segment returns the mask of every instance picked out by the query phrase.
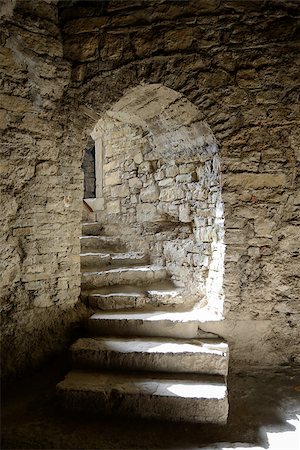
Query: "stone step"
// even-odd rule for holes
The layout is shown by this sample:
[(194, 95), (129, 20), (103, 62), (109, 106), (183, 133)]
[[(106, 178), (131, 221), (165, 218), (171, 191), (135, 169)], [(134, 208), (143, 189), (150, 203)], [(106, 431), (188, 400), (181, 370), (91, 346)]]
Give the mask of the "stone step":
[(88, 321), (88, 327), (91, 335), (106, 335), (129, 336), (156, 336), (182, 338), (193, 338), (197, 337), (198, 327), (198, 319), (193, 316), (193, 312), (170, 312), (166, 311), (144, 312), (97, 312), (90, 317)]
[(226, 376), (228, 371), (228, 345), (219, 339), (209, 339), (203, 340), (195, 339), (187, 340), (159, 338), (136, 338), (101, 337), (97, 338), (83, 338), (76, 341), (71, 347), (71, 354), (72, 366), (79, 368), (102, 369), (114, 369), (138, 371), (199, 373), (223, 375)]
[(166, 420), (225, 424), (227, 420), (228, 410), (227, 388), (223, 377), (214, 376), (175, 374), (129, 373), (98, 372), (79, 370), (73, 370), (57, 386), (57, 393), (62, 405), (68, 410), (130, 416), (136, 416), (144, 418), (154, 418)]
[(81, 297), (87, 301), (91, 307), (95, 309), (106, 310), (135, 309), (160, 308), (166, 306), (172, 307), (176, 305), (180, 306), (186, 303), (186, 298), (182, 296), (182, 288), (178, 288), (170, 281), (161, 281), (146, 286), (122, 285), (115, 285), (97, 288), (81, 292)]
[(90, 235), (86, 236), (80, 236), (81, 247), (82, 253), (88, 252), (92, 253), (103, 252), (122, 252), (126, 250), (126, 248), (119, 238), (114, 237), (110, 236), (97, 236)]
[(124, 284), (132, 283), (137, 285), (141, 284), (145, 284), (160, 280), (167, 278), (168, 274), (166, 268), (151, 265), (149, 266), (125, 267), (111, 268), (104, 268), (101, 270), (97, 270), (87, 269), (90, 271), (82, 271), (82, 289), (86, 289), (104, 286)]
[(129, 266), (145, 264), (150, 264), (149, 256), (141, 252), (112, 253), (103, 253), (89, 252), (87, 253), (81, 253), (80, 258), (82, 268), (90, 267), (91, 266), (96, 267), (111, 266), (115, 267), (120, 266)]
[(86, 223), (82, 223), (82, 235), (85, 236), (98, 236), (101, 234), (103, 234), (103, 225), (98, 222), (84, 222)]

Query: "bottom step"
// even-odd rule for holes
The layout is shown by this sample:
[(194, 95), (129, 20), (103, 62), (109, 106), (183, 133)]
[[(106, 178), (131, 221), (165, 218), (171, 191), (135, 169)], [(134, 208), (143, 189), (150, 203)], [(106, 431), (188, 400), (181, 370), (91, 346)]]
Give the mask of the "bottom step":
[(227, 422), (228, 410), (227, 388), (223, 377), (215, 376), (184, 375), (176, 376), (168, 374), (164, 375), (128, 373), (118, 374), (110, 372), (96, 372), (80, 370), (72, 370), (65, 379), (57, 385), (57, 391), (63, 406), (67, 409), (86, 412), (98, 412), (108, 414), (112, 414), (177, 421), (225, 424)]

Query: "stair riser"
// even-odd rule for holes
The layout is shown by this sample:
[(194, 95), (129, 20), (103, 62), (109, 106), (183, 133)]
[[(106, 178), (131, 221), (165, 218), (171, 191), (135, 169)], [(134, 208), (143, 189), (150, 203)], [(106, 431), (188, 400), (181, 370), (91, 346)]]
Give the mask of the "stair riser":
[(167, 277), (167, 273), (165, 269), (154, 271), (134, 271), (129, 269), (128, 271), (116, 272), (108, 273), (82, 274), (82, 289), (89, 289), (99, 287), (114, 285), (133, 284), (138, 285), (150, 283), (157, 281), (163, 280)]
[(124, 267), (128, 267), (141, 265), (145, 265), (149, 264), (149, 259), (145, 256), (141, 258), (113, 258), (109, 255), (100, 256), (96, 254), (94, 255), (89, 255), (85, 256), (81, 255), (80, 259), (82, 268), (95, 267), (99, 267), (99, 268), (107, 266), (116, 267), (120, 266)]
[(85, 256), (81, 255), (80, 258), (81, 268), (84, 268), (92, 266), (95, 267), (102, 267), (107, 266), (111, 263), (111, 258), (109, 254), (105, 254), (102, 256), (98, 256), (96, 253), (95, 255), (91, 255)]
[(111, 240), (106, 238), (106, 239), (102, 237), (96, 238), (98, 237), (89, 237), (87, 238), (83, 238), (80, 240), (82, 253), (87, 252), (116, 252), (125, 251), (125, 246), (115, 239)]
[(227, 397), (220, 399), (204, 399), (177, 397), (159, 397), (147, 392), (135, 394), (125, 394), (116, 390), (107, 391), (65, 390), (58, 388), (58, 394), (62, 405), (65, 409), (75, 411), (100, 413), (125, 416), (158, 419), (162, 420), (209, 423), (226, 424), (228, 412), (228, 402)]
[(110, 320), (104, 319), (100, 320), (91, 318), (88, 322), (89, 331), (91, 335), (105, 335), (128, 336), (157, 336), (185, 338), (192, 338), (197, 337), (198, 326), (198, 322), (174, 322), (166, 320), (149, 321), (135, 320)]
[(167, 296), (153, 297), (102, 297), (88, 296), (88, 302), (91, 307), (95, 309), (104, 310), (136, 309), (151, 308), (160, 308), (164, 306), (173, 307), (177, 305), (184, 305), (184, 299), (180, 296), (173, 296), (165, 297)]
[(70, 355), (73, 368), (88, 369), (115, 369), (137, 371), (164, 372), (181, 373), (192, 373), (218, 375), (227, 376), (228, 361), (228, 357), (219, 355), (192, 353), (184, 353), (180, 354), (172, 353), (157, 353), (135, 352), (131, 353), (127, 352), (122, 353), (108, 350), (98, 351), (86, 349), (84, 350), (76, 350), (72, 349)]
[(97, 236), (102, 234), (103, 232), (103, 226), (97, 223), (96, 224), (90, 223), (92, 224), (84, 224), (82, 227), (82, 235), (85, 236)]

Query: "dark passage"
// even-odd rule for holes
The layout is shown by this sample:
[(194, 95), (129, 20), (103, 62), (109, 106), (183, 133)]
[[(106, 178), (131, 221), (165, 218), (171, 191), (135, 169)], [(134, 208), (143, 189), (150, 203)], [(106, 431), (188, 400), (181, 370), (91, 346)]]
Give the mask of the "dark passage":
[(95, 145), (90, 145), (85, 151), (84, 157), (82, 165), (82, 168), (84, 172), (84, 198), (96, 198), (96, 192), (95, 169)]

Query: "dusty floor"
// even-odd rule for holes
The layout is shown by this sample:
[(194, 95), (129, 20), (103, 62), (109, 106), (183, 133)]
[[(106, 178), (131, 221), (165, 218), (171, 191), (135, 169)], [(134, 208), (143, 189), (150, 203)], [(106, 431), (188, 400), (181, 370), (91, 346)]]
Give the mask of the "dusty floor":
[(60, 361), (56, 361), (35, 374), (12, 384), (3, 386), (2, 425), (2, 449), (168, 449), (213, 449), (248, 448), (252, 449), (265, 448), (280, 450), (300, 450), (300, 369), (278, 372), (266, 372), (254, 375), (230, 375), (229, 380), (230, 404), (230, 414), (227, 426), (183, 424), (145, 420), (69, 414), (64, 414), (59, 408), (55, 400), (55, 383), (62, 379), (66, 365)]

